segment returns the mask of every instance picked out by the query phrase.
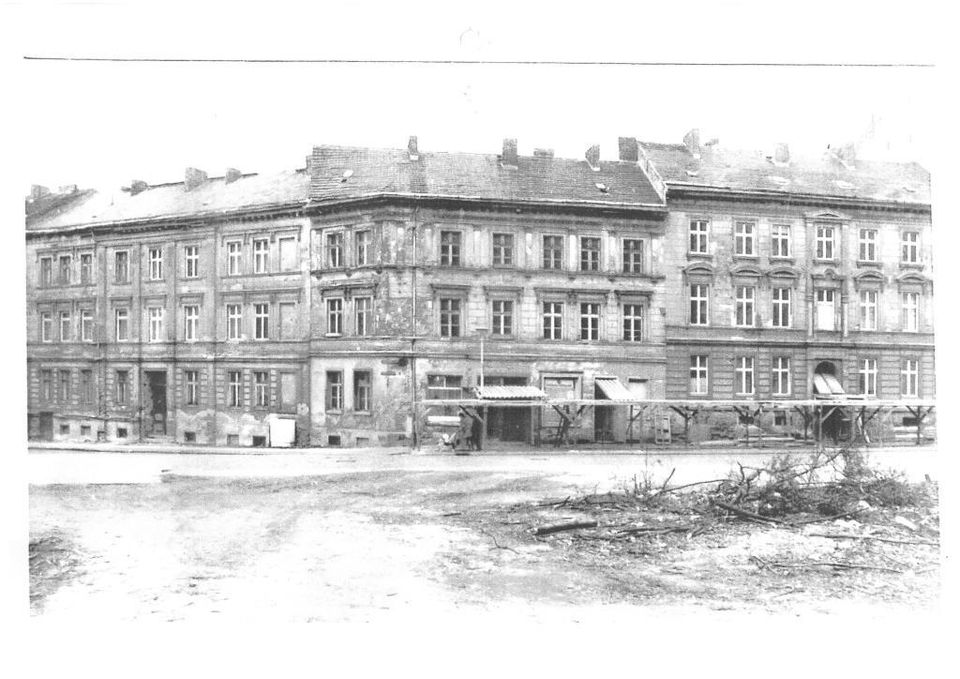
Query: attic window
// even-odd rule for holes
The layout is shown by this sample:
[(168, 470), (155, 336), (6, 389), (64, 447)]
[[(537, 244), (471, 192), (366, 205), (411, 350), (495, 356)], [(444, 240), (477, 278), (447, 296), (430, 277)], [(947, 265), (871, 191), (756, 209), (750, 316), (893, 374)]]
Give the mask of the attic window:
[(843, 180), (835, 180), (834, 182), (838, 187), (842, 189), (851, 190), (855, 188), (853, 184), (847, 181)]
[(606, 194), (609, 193), (609, 187), (606, 185), (602, 183), (595, 183), (596, 188), (602, 193)]
[(352, 177), (354, 173), (353, 170), (348, 169), (343, 172), (341, 180), (340, 179), (341, 183), (346, 183), (348, 179)]

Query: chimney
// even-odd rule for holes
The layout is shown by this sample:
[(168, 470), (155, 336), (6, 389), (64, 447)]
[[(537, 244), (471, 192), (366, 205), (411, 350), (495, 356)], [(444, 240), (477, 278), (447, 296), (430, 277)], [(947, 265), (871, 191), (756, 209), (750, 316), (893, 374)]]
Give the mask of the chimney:
[(186, 191), (190, 191), (200, 186), (207, 178), (207, 174), (204, 172), (195, 168), (187, 167), (185, 173), (185, 179), (184, 183)]
[(70, 185), (64, 185), (59, 187), (58, 193), (63, 194), (71, 194), (76, 193), (78, 189), (76, 184), (72, 184)]
[(30, 195), (31, 200), (37, 200), (49, 194), (50, 192), (48, 188), (44, 186), (40, 185), (32, 185)]
[(689, 131), (683, 138), (683, 143), (694, 158), (699, 159), (701, 155), (700, 139), (699, 130), (695, 128)]
[(409, 161), (415, 161), (419, 160), (418, 141), (417, 136), (410, 136), (408, 141), (408, 145)]
[(140, 180), (131, 180), (130, 191), (131, 196), (137, 195), (139, 193), (147, 189), (148, 185), (146, 181)]
[(508, 138), (503, 140), (503, 149), (501, 159), (501, 164), (505, 167), (517, 168), (518, 166), (517, 140)]
[(234, 168), (227, 168), (225, 175), (225, 183), (229, 184), (241, 178), (242, 174), (240, 171)]
[(585, 157), (591, 169), (595, 171), (599, 171), (600, 149), (599, 145), (593, 145), (585, 152)]
[(638, 147), (638, 140), (634, 137), (619, 137), (619, 157), (620, 161), (638, 162), (639, 158)]
[(790, 157), (788, 144), (784, 143), (778, 143), (775, 148), (774, 157), (774, 163), (784, 165), (789, 163)]
[(534, 148), (534, 157), (538, 158), (547, 159), (552, 159), (554, 156), (554, 149), (548, 148)]

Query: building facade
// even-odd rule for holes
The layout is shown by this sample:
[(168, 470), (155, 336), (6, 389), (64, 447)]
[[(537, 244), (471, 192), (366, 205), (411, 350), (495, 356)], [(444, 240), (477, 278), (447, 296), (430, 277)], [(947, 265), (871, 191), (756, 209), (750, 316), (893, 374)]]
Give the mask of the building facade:
[[(648, 144), (621, 137), (617, 161), (601, 161), (596, 146), (581, 161), (557, 158), (547, 149), (521, 157), (514, 140), (505, 140), (501, 154), (422, 153), (413, 137), (405, 150), (316, 146), (303, 169), (266, 176), (229, 171), (216, 179), (189, 168), (182, 183), (152, 186), (137, 181), (119, 191), (35, 190), (27, 202), (27, 309), (30, 436), (56, 440), (167, 440), (197, 444), (363, 446), (417, 442), (431, 438), (430, 416), (453, 412), (430, 401), (473, 397), (482, 383), (485, 398), (539, 395), (558, 398), (604, 399), (612, 382), (639, 399), (801, 399), (837, 384), (848, 393), (885, 398), (933, 397), (932, 239), (928, 175), (916, 166), (879, 166), (835, 154), (812, 163), (790, 158), (785, 147), (769, 158), (721, 150), (689, 134), (683, 145)], [(561, 416), (541, 408), (488, 408), (487, 440), (536, 444), (550, 438)], [(621, 408), (599, 406), (579, 417), (572, 437), (584, 441), (639, 439), (651, 433)], [(771, 413), (763, 426), (794, 428), (793, 414)]]

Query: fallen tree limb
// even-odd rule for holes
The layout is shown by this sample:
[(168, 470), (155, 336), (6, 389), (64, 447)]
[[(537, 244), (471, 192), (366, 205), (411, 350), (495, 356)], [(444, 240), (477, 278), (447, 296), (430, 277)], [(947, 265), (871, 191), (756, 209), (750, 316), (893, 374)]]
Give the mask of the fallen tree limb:
[(653, 526), (631, 527), (620, 529), (617, 533), (624, 534), (651, 533), (691, 532), (696, 530), (700, 527), (689, 525), (687, 526), (671, 526), (661, 527)]
[(865, 564), (856, 564), (844, 562), (834, 562), (830, 561), (818, 562), (781, 562), (767, 561), (754, 555), (750, 555), (749, 560), (755, 562), (761, 569), (783, 568), (792, 569), (813, 566), (820, 566), (844, 569), (874, 570), (902, 574), (903, 571), (881, 566), (876, 566)]
[(494, 542), (494, 546), (489, 549), (496, 549), (507, 550), (517, 554), (519, 553), (514, 549), (512, 547), (501, 545), (497, 539), (494, 535), (481, 528), (480, 532), (489, 537)]
[(537, 528), (535, 532), (535, 536), (541, 536), (561, 532), (589, 528), (595, 528), (599, 525), (597, 521), (592, 521), (588, 522), (579, 522), (559, 524)]
[(935, 546), (939, 546), (939, 543), (926, 541), (902, 540), (895, 539), (876, 536), (868, 536), (852, 534), (835, 534), (813, 533), (805, 534), (811, 537), (822, 537), (836, 539), (852, 539), (869, 540), (888, 543), (899, 544), (918, 545)]
[(662, 494), (700, 485), (704, 485), (714, 483), (721, 483), (729, 479), (712, 479), (714, 480), (709, 480), (685, 484), (669, 488), (664, 488), (650, 496), (652, 497), (656, 497)]
[(750, 520), (766, 524), (773, 523), (783, 525), (790, 524), (785, 520), (773, 517), (766, 517), (735, 506), (718, 500), (713, 500), (713, 504), (716, 506)]
[(805, 524), (830, 521), (848, 517), (859, 513), (863, 510), (859, 508), (840, 513), (835, 515), (823, 517), (815, 517), (813, 518), (790, 522), (795, 525), (801, 525)]
[(676, 470), (675, 466), (671, 471), (667, 478), (662, 485), (660, 490), (657, 494), (663, 493), (673, 476)]

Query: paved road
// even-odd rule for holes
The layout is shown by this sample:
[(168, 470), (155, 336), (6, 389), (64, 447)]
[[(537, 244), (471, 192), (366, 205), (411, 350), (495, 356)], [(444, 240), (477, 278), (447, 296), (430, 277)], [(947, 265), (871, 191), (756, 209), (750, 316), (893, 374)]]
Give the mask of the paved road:
[[(44, 449), (31, 451), (28, 457), (28, 478), (31, 484), (156, 483), (165, 474), (212, 477), (282, 477), (382, 471), (450, 472), (455, 471), (542, 473), (546, 476), (564, 477), (568, 483), (579, 483), (604, 490), (647, 479), (654, 483), (662, 483), (673, 470), (672, 485), (724, 477), (740, 460), (743, 464), (760, 465), (776, 453), (749, 449), (700, 451), (692, 453), (653, 452), (612, 454), (571, 451), (559, 453), (484, 453), (465, 456), (407, 453), (402, 451), (377, 449), (344, 449), (264, 455), (176, 454), (124, 452), (81, 452)], [(868, 457), (874, 465), (902, 470), (910, 480), (921, 480), (927, 475), (939, 479), (940, 463), (935, 446), (919, 448), (905, 447), (869, 450)], [(805, 452), (790, 451), (795, 455), (809, 455)]]

